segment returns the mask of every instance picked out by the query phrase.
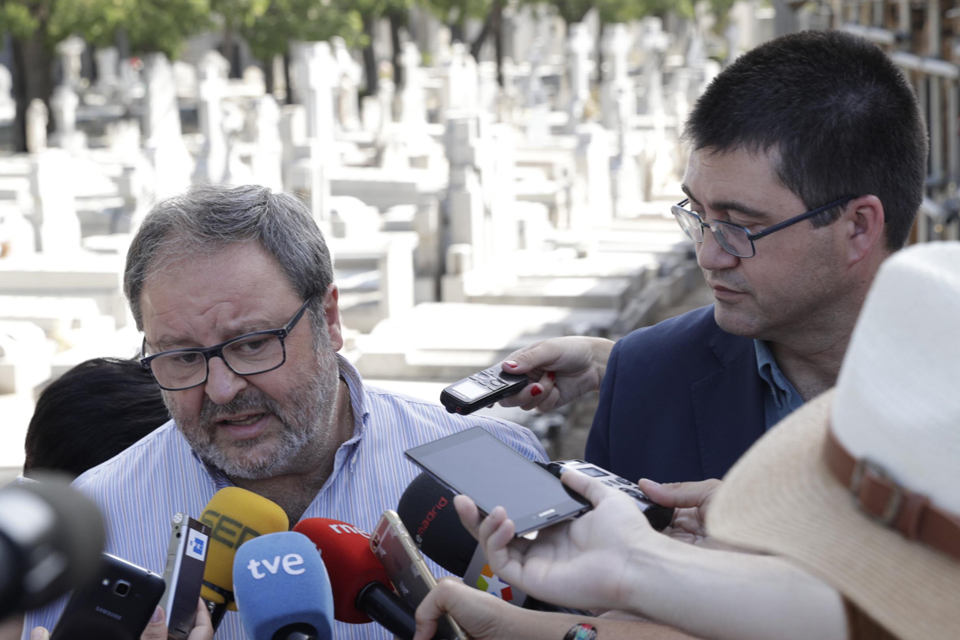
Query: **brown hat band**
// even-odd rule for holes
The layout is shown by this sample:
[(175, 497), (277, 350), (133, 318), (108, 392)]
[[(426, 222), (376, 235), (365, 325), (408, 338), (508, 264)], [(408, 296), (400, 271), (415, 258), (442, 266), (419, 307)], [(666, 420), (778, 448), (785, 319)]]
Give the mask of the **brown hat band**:
[(960, 561), (960, 518), (931, 505), (929, 499), (896, 484), (880, 466), (866, 459), (855, 459), (834, 436), (832, 429), (828, 429), (824, 447), (824, 456), (826, 464), (836, 478), (852, 492), (857, 508), (881, 524), (896, 529), (908, 539), (918, 541)]

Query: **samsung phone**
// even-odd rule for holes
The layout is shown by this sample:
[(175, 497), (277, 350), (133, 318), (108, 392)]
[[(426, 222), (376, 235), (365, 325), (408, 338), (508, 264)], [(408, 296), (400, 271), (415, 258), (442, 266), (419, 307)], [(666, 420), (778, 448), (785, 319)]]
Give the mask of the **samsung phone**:
[[(432, 588), (436, 587), (436, 580), (395, 510), (386, 510), (370, 536), (370, 548), (385, 569), (398, 594), (407, 604), (416, 609)], [(444, 615), (438, 622), (437, 630), (434, 636), (435, 640), (466, 640), (466, 636), (449, 615)]]
[(74, 592), (51, 635), (51, 640), (139, 640), (165, 590), (165, 585), (161, 576), (109, 554), (103, 554), (102, 567), (97, 581)]
[(496, 506), (503, 506), (515, 524), (517, 537), (577, 516), (592, 508), (588, 501), (563, 485), (557, 477), (528, 459), (480, 427), (475, 427), (405, 451), (408, 457), (455, 493), (461, 493), (470, 497), (484, 514), (489, 514)]
[(197, 608), (205, 569), (211, 528), (204, 524), (182, 513), (173, 515), (170, 540), (164, 575), (166, 590), (160, 604), (165, 614), (169, 638), (176, 640), (185, 640), (195, 625)]
[(445, 388), (441, 393), (440, 400), (448, 412), (466, 415), (486, 406), (493, 404), (504, 398), (517, 393), (528, 385), (530, 381), (526, 375), (511, 374), (503, 372), (501, 367), (498, 363), (492, 368), (479, 372), (461, 380)]

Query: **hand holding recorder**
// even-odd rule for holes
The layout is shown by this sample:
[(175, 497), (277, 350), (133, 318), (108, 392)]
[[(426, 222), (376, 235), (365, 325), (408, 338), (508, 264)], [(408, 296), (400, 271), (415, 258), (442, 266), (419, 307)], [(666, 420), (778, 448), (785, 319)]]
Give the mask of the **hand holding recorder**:
[(499, 401), (503, 406), (510, 407), (518, 406), (525, 410), (537, 409), (543, 412), (552, 411), (590, 392), (599, 390), (605, 373), (608, 359), (614, 343), (602, 338), (581, 337), (571, 336), (542, 341), (516, 351), (508, 356), (502, 366), (503, 372), (525, 375), (533, 382), (521, 391)]

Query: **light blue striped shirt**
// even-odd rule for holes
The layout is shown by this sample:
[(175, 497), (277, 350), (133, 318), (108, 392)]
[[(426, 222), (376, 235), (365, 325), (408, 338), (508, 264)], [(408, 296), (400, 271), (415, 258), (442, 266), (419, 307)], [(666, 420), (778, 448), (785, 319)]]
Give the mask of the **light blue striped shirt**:
[[(348, 384), (355, 421), (354, 435), (336, 453), (333, 472), (302, 517), (335, 518), (371, 532), (386, 509), (395, 509), (404, 490), (420, 469), (404, 457), (405, 450), (470, 427), (481, 426), (532, 460), (546, 460), (546, 453), (535, 436), (525, 428), (495, 418), (452, 415), (439, 405), (370, 387), (365, 388), (357, 370), (339, 355), (340, 373)], [(114, 458), (82, 474), (73, 485), (96, 502), (103, 512), (107, 531), (106, 551), (162, 575), (164, 568), (172, 515), (179, 511), (197, 518), (216, 491), (231, 484), (222, 473), (210, 469), (197, 457), (171, 420)], [(393, 636), (375, 624), (357, 625), (334, 622), (334, 638), (348, 640), (372, 638), (388, 640)], [(65, 598), (26, 615), (23, 639), (28, 640), (30, 632), (36, 625), (52, 629), (65, 604)], [(227, 612), (216, 634), (216, 640), (245, 639), (238, 612)], [(446, 574), (435, 563), (429, 563), (437, 576)]]

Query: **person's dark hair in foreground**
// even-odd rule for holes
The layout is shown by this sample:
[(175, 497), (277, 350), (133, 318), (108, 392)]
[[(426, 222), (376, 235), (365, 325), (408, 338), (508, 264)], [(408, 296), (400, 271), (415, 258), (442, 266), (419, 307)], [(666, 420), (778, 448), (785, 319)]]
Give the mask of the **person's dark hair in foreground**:
[(150, 372), (135, 360), (111, 358), (96, 358), (81, 363), (50, 384), (40, 395), (26, 435), (24, 475), (29, 477), (34, 472), (42, 469), (63, 471), (77, 476), (116, 455), (169, 420), (169, 414), (163, 402), (160, 391)]

